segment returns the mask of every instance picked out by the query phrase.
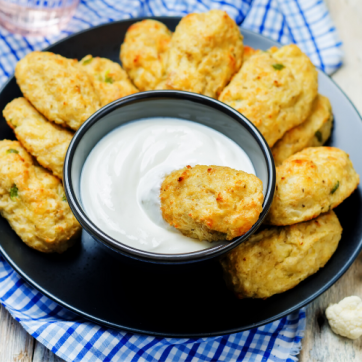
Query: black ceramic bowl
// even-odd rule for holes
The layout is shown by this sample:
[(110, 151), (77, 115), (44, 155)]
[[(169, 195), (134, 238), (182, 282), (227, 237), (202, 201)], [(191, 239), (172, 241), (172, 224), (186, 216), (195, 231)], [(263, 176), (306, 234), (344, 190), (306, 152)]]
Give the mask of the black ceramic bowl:
[[(90, 117), (81, 127), (73, 138), (66, 155), (64, 167), (64, 185), (69, 204), (74, 214), (82, 226), (96, 239), (112, 251), (131, 258), (158, 264), (178, 264), (195, 262), (218, 256), (230, 250), (242, 242), (258, 229), (270, 207), (273, 197), (275, 186), (275, 168), (271, 152), (264, 138), (253, 124), (244, 116), (230, 107), (214, 99), (193, 93), (178, 91), (169, 91), (153, 91), (138, 93), (118, 100), (104, 107)], [(264, 197), (263, 210), (258, 220), (250, 230), (242, 236), (231, 241), (206, 249), (194, 252), (179, 254), (161, 254), (149, 252), (130, 247), (109, 236), (94, 224), (87, 215), (82, 206), (80, 194), (80, 181), (82, 169), (87, 157), (93, 148), (104, 136), (117, 127), (129, 122), (148, 117), (171, 117), (185, 119), (205, 125), (222, 133), (234, 141), (247, 153), (253, 164), (257, 176), (262, 180)]]

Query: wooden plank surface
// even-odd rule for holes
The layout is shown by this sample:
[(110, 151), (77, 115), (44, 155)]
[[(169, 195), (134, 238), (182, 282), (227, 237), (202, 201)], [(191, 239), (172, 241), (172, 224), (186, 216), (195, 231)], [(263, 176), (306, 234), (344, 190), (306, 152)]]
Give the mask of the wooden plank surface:
[[(325, 310), (329, 303), (334, 303), (349, 295), (359, 295), (362, 299), (362, 253), (345, 275), (331, 288), (314, 302), (310, 304), (307, 310), (307, 326), (300, 356), (300, 362), (347, 362), (362, 361), (362, 337), (354, 341), (336, 335), (332, 333), (325, 317)], [(361, 114), (362, 112), (362, 0), (326, 0), (333, 19), (343, 41), (345, 55), (344, 66), (332, 77), (350, 98)], [(0, 305), (0, 362), (59, 362), (63, 361), (26, 333), (17, 321), (12, 319), (6, 310)]]
[(0, 311), (0, 362), (31, 362), (33, 358), (34, 343), (34, 339), (26, 332), (18, 322), (13, 319), (3, 306), (1, 306)]
[(34, 350), (33, 358), (32, 362), (60, 362), (64, 361), (64, 360), (55, 355), (55, 354), (38, 342), (36, 342)]

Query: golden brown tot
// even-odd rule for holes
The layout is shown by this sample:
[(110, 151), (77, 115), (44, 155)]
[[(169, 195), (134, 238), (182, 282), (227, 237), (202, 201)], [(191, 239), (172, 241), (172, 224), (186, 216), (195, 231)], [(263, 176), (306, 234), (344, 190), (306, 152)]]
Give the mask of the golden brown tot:
[(284, 292), (294, 287), (309, 276), (315, 273), (326, 264), (335, 251), (341, 238), (342, 228), (337, 217), (334, 212), (330, 211), (313, 220), (285, 227), (274, 227), (258, 232), (245, 241), (221, 258), (221, 264), (223, 268), (225, 281), (230, 289), (240, 298), (267, 298), (275, 294)]
[(69, 145), (73, 136), (72, 132), (62, 127), (48, 121), (24, 98), (17, 98), (10, 102), (4, 109), (3, 114), (8, 124), (14, 131), (16, 137), (30, 154), (35, 157), (39, 164), (53, 172), (53, 174), (61, 179), (63, 178), (63, 166), (66, 153)]
[(15, 76), (18, 84), (25, 98), (27, 98), (35, 108), (49, 120), (66, 127), (76, 130), (96, 111), (100, 108), (100, 102), (87, 73), (80, 68), (76, 59), (69, 59), (53, 53), (47, 52), (34, 51), (26, 56), (17, 63), (15, 70)]
[(286, 132), (282, 138), (273, 146), (272, 151), (276, 166), (278, 166), (286, 159), (290, 156), (308, 147), (313, 147), (322, 146), (327, 141), (330, 136), (332, 128), (333, 120), (332, 108), (329, 99), (319, 94), (314, 102), (312, 111), (307, 120), (300, 125)]
[(81, 231), (81, 227), (73, 215), (67, 202), (61, 181), (36, 163), (19, 142), (4, 140), (0, 142), (0, 212), (20, 238), (30, 247), (45, 253), (56, 252), (61, 253), (73, 245)]
[(237, 25), (228, 15), (225, 11), (217, 10), (213, 10), (199, 14), (190, 14), (182, 18), (176, 29), (171, 41), (167, 56), (167, 62), (165, 79), (155, 89), (176, 89), (193, 92), (217, 98), (235, 73), (240, 69), (243, 58), (243, 38)]
[(124, 42), (121, 47), (120, 57), (123, 66), (133, 82), (140, 91), (153, 90), (163, 78), (165, 74), (166, 61), (167, 53), (172, 34), (168, 28), (163, 23), (153, 20), (147, 19), (132, 25), (127, 31)]
[(276, 188), (273, 201), (266, 219), (267, 223), (275, 225), (290, 225), (312, 219), (336, 207), (356, 189), (359, 183), (359, 178), (347, 153), (337, 148), (331, 147), (310, 147), (291, 156), (282, 163), (282, 165), (276, 168)]
[(189, 166), (173, 172), (165, 178), (161, 186), (160, 198), (162, 215), (166, 221), (187, 236), (201, 240), (213, 241), (220, 240), (230, 240), (246, 233), (257, 221), (262, 210), (263, 198), (262, 181), (254, 175), (232, 169), (228, 167), (197, 165), (193, 167)]
[(90, 55), (86, 55), (79, 63), (82, 69), (86, 71), (89, 75), (102, 107), (109, 103), (113, 102), (113, 101), (131, 94), (137, 93), (138, 89), (132, 84), (127, 74), (119, 64), (105, 58), (93, 57)]
[(313, 102), (317, 95), (318, 89), (318, 73), (308, 57), (295, 45), (287, 45), (279, 49), (274, 47), (266, 51), (257, 51), (249, 50), (246, 60), (240, 70), (222, 92), (219, 99), (242, 113), (256, 126), (266, 139), (267, 143), (271, 147), (290, 129), (304, 122), (312, 110)]

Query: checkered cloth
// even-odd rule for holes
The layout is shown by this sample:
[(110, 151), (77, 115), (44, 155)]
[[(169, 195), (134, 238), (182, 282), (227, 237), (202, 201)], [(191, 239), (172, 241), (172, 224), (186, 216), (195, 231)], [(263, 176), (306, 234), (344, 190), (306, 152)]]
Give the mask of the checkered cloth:
[[(271, 324), (245, 332), (220, 337), (196, 339), (179, 339), (157, 338), (133, 334), (104, 328), (86, 321), (52, 301), (24, 282), (0, 255), (0, 301), (28, 332), (60, 357), (68, 361), (240, 361), (295, 361), (301, 345), (305, 323), (305, 313), (303, 309)], [(295, 42), (309, 55), (315, 65), (328, 73), (334, 72), (342, 63), (341, 43), (323, 0), (127, 0), (82, 0), (75, 15), (66, 28), (60, 34), (47, 37), (25, 37), (11, 34), (0, 27), (0, 86), (12, 74), (16, 62), (30, 51), (41, 49), (68, 35), (95, 25), (126, 18), (149, 16), (174, 15), (181, 16), (191, 12), (202, 12), (212, 8), (223, 8), (243, 28), (252, 30), (285, 44)]]
[(97, 25), (117, 20), (138, 17), (167, 15), (172, 16), (182, 16), (191, 12), (203, 12), (213, 8), (220, 8), (226, 11), (243, 28), (251, 30), (271, 38), (284, 44), (293, 42), (298, 44), (305, 53), (309, 55), (313, 63), (324, 71), (330, 74), (337, 70), (342, 64), (341, 42), (329, 14), (325, 4), (322, 0), (131, 0), (82, 0), (75, 15), (67, 26), (60, 34), (47, 37), (24, 37), (12, 34), (0, 27), (0, 86), (12, 74), (17, 61), (33, 50), (40, 50), (72, 33)]

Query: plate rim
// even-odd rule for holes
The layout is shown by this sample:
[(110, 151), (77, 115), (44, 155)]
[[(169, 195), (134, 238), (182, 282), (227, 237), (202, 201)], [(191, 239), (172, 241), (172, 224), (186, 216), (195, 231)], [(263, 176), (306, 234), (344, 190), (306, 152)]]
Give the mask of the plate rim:
[[(44, 295), (68, 310), (96, 324), (123, 331), (164, 338), (205, 338), (232, 334), (245, 331), (268, 324), (286, 316), (309, 304), (336, 283), (347, 271), (352, 264), (356, 259), (362, 249), (362, 238), (358, 247), (339, 271), (321, 288), (303, 301), (292, 307), (274, 316), (257, 323), (253, 323), (243, 327), (229, 329), (221, 332), (197, 333), (172, 333), (148, 331), (136, 328), (124, 326), (115, 323), (109, 322), (76, 308), (61, 300), (42, 287), (18, 267), (12, 260), (0, 243), (0, 251), (3, 257), (16, 272), (29, 284)], [(120, 23), (141, 21), (146, 19), (163, 20), (171, 20), (180, 21), (183, 17), (175, 16), (157, 16), (153, 17), (141, 17), (125, 19), (102, 24), (79, 31), (59, 40), (40, 51), (51, 51), (51, 49), (61, 43), (65, 42), (74, 37), (90, 31)], [(317, 66), (318, 71), (325, 75), (344, 96), (355, 111), (362, 123), (362, 118), (360, 113), (352, 101), (336, 82), (326, 73)], [(266, 39), (279, 47), (284, 45), (268, 37), (244, 28), (240, 25), (240, 29), (243, 35), (247, 34), (262, 39)], [(0, 95), (9, 83), (15, 79), (14, 72), (0, 88)]]

